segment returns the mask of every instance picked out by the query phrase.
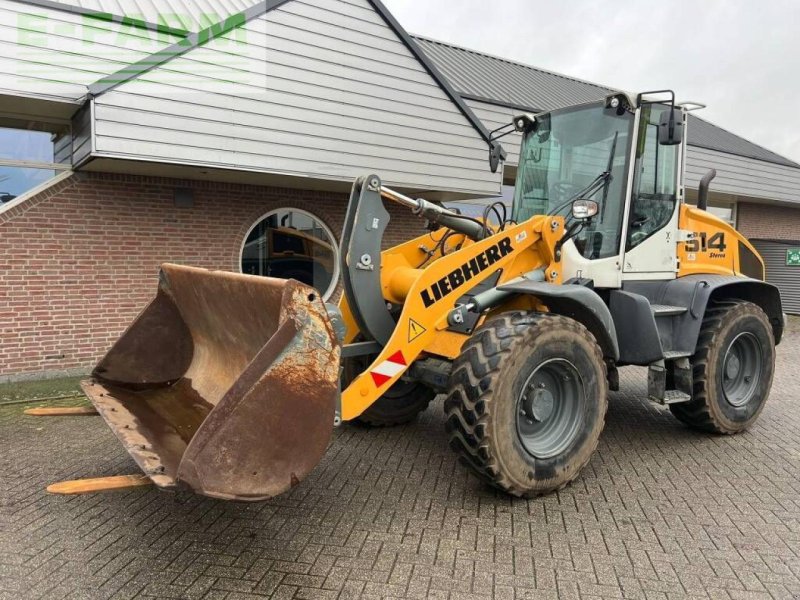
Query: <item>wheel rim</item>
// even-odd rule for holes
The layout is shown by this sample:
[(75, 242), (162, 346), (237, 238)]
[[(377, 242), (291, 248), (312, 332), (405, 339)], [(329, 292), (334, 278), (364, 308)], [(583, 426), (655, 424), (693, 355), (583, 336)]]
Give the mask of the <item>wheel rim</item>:
[(722, 363), (723, 375), (722, 387), (726, 402), (735, 407), (740, 407), (748, 404), (755, 394), (758, 386), (763, 357), (761, 345), (756, 336), (749, 332), (745, 332), (736, 337), (729, 346)]
[(517, 431), (520, 442), (528, 453), (538, 459), (552, 458), (564, 452), (572, 443), (580, 431), (586, 403), (586, 396), (582, 378), (574, 365), (565, 359), (553, 359), (543, 363), (528, 377), (517, 400)]

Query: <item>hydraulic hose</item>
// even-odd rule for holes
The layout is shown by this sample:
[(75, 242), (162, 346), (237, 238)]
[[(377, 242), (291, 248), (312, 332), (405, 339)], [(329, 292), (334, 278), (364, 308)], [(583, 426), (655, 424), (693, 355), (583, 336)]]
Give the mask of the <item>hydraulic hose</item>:
[(443, 207), (422, 199), (413, 199), (386, 187), (381, 187), (381, 196), (386, 199), (410, 209), (413, 213), (464, 235), (475, 241), (479, 241), (485, 238), (487, 234), (484, 224), (475, 219), (458, 214)]

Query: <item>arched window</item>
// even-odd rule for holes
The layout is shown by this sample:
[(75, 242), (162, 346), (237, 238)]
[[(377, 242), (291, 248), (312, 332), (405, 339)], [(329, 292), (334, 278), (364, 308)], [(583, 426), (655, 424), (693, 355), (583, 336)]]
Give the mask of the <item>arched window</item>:
[(332, 295), (337, 285), (339, 273), (339, 259), (336, 241), (330, 229), (319, 219), (307, 211), (294, 208), (284, 208), (270, 211), (252, 227), (245, 239), (241, 256), (242, 272), (246, 274), (298, 280), (317, 289), (326, 301)]

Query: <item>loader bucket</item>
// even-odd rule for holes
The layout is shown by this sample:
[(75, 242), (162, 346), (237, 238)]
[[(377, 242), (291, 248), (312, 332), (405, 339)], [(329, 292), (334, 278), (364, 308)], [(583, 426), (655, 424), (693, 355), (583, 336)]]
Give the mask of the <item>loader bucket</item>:
[(323, 303), (314, 290), (298, 282), (211, 271), (174, 265), (162, 265), (158, 294), (102, 360), (82, 388), (135, 461), (157, 486), (164, 488), (188, 488), (199, 494), (224, 499), (258, 501), (286, 492), (308, 475), (325, 453), (333, 428), (337, 400), (340, 351)]

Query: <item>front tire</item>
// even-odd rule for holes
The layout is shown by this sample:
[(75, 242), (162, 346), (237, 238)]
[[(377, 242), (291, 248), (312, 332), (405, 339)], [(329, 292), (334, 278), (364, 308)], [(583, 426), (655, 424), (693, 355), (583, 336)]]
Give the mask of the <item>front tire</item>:
[(558, 490), (577, 477), (594, 452), (604, 425), (607, 406), (607, 378), (602, 353), (594, 337), (583, 325), (569, 318), (539, 313), (511, 312), (488, 321), (473, 334), (454, 363), (445, 407), (450, 444), (463, 463), (482, 479), (512, 495), (530, 497)]
[(436, 396), (436, 392), (430, 388), (420, 383), (411, 381), (405, 381), (401, 379), (372, 405), (359, 416), (357, 422), (372, 427), (388, 427), (406, 424), (414, 421), (423, 412), (427, 409), (430, 403)]
[(704, 319), (696, 351), (692, 359), (693, 371), (693, 398), (690, 402), (671, 405), (670, 409), (677, 419), (695, 429), (722, 434), (734, 434), (745, 430), (755, 422), (763, 409), (769, 395), (774, 374), (775, 346), (773, 330), (764, 311), (753, 303), (737, 300), (711, 304)]

